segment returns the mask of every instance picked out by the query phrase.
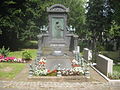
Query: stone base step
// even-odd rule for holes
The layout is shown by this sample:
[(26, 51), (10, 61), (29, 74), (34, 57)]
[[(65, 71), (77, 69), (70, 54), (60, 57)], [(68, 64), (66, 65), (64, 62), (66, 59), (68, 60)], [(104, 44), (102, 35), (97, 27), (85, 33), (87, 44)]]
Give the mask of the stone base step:
[(42, 48), (42, 51), (44, 55), (53, 53), (55, 50), (58, 51), (62, 51), (64, 53), (71, 53), (73, 52), (69, 51), (69, 47), (63, 47), (63, 48), (59, 50), (60, 49), (56, 49), (51, 47), (45, 47), (47, 48)]
[(84, 82), (88, 82), (92, 80), (90, 79), (89, 79), (84, 76), (63, 76), (59, 77), (55, 76), (31, 76), (33, 77), (28, 77), (28, 80), (34, 81), (32, 80), (36, 81), (40, 81), (47, 82), (45, 81), (58, 82), (82, 82), (80, 83)]
[(73, 59), (73, 56), (64, 56), (66, 55), (62, 56), (58, 56), (50, 55), (52, 56), (49, 55), (45, 57), (49, 60), (50, 59)]

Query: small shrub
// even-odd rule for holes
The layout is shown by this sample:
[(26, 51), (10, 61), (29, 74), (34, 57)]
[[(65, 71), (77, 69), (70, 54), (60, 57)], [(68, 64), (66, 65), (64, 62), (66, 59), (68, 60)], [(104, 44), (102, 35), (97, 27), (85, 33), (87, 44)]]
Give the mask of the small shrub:
[(98, 47), (97, 45), (97, 50), (100, 51), (104, 51), (105, 49), (105, 47), (100, 45)]
[(120, 73), (116, 71), (115, 71), (111, 74), (109, 74), (109, 78), (112, 79), (120, 79)]
[(9, 48), (7, 49), (4, 48), (4, 45), (0, 50), (0, 54), (5, 57), (7, 57), (10, 51)]
[(22, 54), (22, 59), (29, 60), (31, 60), (32, 56), (31, 55), (28, 51), (24, 51)]

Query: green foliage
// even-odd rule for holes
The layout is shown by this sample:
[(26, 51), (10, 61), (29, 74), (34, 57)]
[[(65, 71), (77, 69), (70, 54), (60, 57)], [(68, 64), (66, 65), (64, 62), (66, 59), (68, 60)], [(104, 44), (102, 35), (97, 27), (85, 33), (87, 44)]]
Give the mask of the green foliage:
[(111, 38), (118, 36), (120, 37), (120, 26), (118, 25), (117, 25), (115, 21), (112, 21), (112, 23), (111, 27), (109, 31), (109, 34)]
[(87, 41), (82, 41), (77, 44), (80, 46), (80, 51), (83, 51), (84, 48), (88, 46), (88, 45)]
[[(76, 28), (76, 32), (79, 36), (79, 38), (84, 39), (82, 38), (86, 39), (93, 40), (95, 49), (98, 45), (97, 44), (98, 41), (100, 44), (100, 46), (107, 47), (109, 43), (112, 39), (115, 39), (117, 43), (117, 47), (119, 47), (120, 29), (120, 5), (119, 0), (88, 0), (90, 1), (86, 0), (0, 0), (0, 44), (1, 42), (0, 46), (1, 48), (4, 44), (5, 47), (10, 47), (10, 49), (14, 50), (20, 48), (21, 42), (21, 41), (32, 40), (36, 39), (36, 37), (40, 31), (40, 27), (44, 25), (48, 25), (48, 16), (47, 18), (48, 13), (46, 12), (46, 8), (54, 4), (62, 4), (70, 8), (70, 12), (68, 14), (68, 25), (71, 25)], [(109, 40), (109, 41), (106, 40), (110, 39)], [(86, 6), (87, 8), (84, 7)]]
[(98, 42), (97, 43), (96, 49), (99, 53), (99, 51), (105, 51), (105, 47)]
[(9, 48), (7, 49), (5, 49), (4, 45), (0, 50), (0, 54), (4, 56), (5, 57), (7, 57), (8, 56), (10, 51), (9, 52)]
[(32, 59), (35, 59), (36, 57), (36, 55), (37, 49), (23, 49), (20, 51), (14, 51), (10, 52), (8, 56), (12, 57), (15, 56), (17, 58), (22, 58), (22, 52), (27, 51), (30, 53), (31, 53)]
[(120, 65), (114, 65), (113, 68), (113, 73), (111, 74), (109, 74), (109, 78), (112, 79), (120, 79)]
[(116, 21), (115, 22), (119, 25), (120, 25), (120, 4), (119, 0), (109, 0), (111, 6), (113, 11), (114, 11), (113, 16), (112, 14), (112, 19)]
[(120, 58), (119, 55), (120, 57), (119, 52), (120, 54), (119, 50), (117, 51), (101, 51), (102, 54), (112, 59), (115, 64), (118, 64), (116, 63), (120, 62)]
[(113, 65), (113, 71), (116, 71), (120, 73), (120, 65), (119, 64), (117, 65)]
[(0, 29), (0, 35), (2, 35), (2, 31)]
[(22, 52), (22, 58), (26, 60), (30, 60), (32, 58), (31, 54), (27, 51), (23, 51), (25, 52)]
[(4, 46), (3, 45), (7, 47), (10, 47), (10, 49), (18, 48), (21, 46), (19, 46), (21, 41), (29, 40), (38, 38), (36, 37), (40, 31), (39, 29), (43, 24), (47, 25), (47, 15), (46, 8), (54, 3), (51, 2), (46, 0), (45, 1), (39, 0), (10, 0), (4, 1), (6, 0), (0, 0), (0, 32), (3, 32), (1, 33), (0, 34), (0, 43), (1, 43), (0, 47)]
[(119, 18), (120, 14), (119, 10), (120, 5), (118, 1), (118, 0), (115, 1), (111, 0), (89, 0), (88, 2), (87, 11), (86, 16), (87, 14), (86, 23), (87, 28), (87, 32), (86, 35), (88, 40), (88, 37), (91, 41), (92, 39), (92, 46), (91, 44), (92, 49), (94, 52), (95, 53), (96, 53), (103, 50), (113, 50), (114, 43), (116, 43), (116, 50), (118, 50), (120, 45), (119, 43), (120, 43), (119, 39), (120, 37), (120, 25), (119, 21), (120, 22), (118, 18)]

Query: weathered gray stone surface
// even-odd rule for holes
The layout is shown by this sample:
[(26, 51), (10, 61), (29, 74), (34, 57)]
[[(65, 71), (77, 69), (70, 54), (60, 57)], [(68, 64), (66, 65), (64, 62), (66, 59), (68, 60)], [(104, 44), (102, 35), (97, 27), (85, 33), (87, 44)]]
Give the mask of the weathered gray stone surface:
[(53, 70), (57, 69), (58, 65), (59, 63), (60, 65), (61, 70), (62, 69), (66, 68), (64, 69), (71, 69), (72, 67), (71, 66), (71, 62), (69, 58), (61, 56), (50, 56), (52, 57), (48, 57), (46, 64), (47, 69)]
[(46, 56), (47, 60), (46, 61), (46, 65), (47, 69), (54, 70), (52, 69), (57, 69), (58, 64), (60, 64), (60, 68), (62, 69), (66, 68), (64, 69), (70, 69), (71, 67), (71, 62), (73, 59), (74, 58), (72, 53), (68, 51), (63, 52), (65, 53), (62, 52), (62, 55), (53, 55), (53, 53), (49, 54), (51, 55)]

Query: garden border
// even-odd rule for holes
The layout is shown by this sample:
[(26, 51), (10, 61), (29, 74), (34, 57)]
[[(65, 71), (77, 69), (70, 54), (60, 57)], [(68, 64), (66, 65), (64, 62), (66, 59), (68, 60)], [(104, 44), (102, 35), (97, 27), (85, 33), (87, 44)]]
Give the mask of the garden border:
[(120, 86), (120, 80), (111, 79), (113, 80), (110, 79), (102, 73), (92, 65), (90, 65), (91, 67), (92, 68), (99, 74), (107, 81), (108, 81), (110, 85), (116, 86)]

